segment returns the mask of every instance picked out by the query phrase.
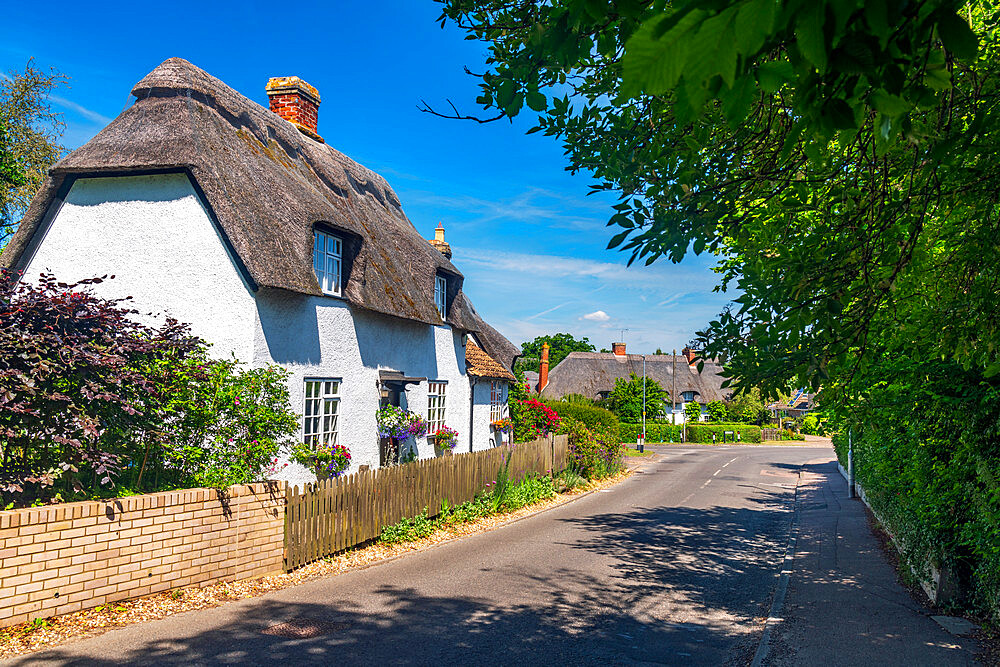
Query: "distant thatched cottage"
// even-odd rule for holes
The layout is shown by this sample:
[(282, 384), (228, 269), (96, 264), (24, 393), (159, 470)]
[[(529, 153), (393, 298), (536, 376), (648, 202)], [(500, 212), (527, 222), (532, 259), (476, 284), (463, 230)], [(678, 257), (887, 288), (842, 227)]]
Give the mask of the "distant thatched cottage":
[[(383, 178), (328, 146), (317, 133), (318, 92), (296, 77), (268, 81), (269, 111), (188, 62), (177, 58), (165, 61), (133, 88), (136, 102), (84, 146), (56, 164), (0, 260), (0, 264), (24, 271), (28, 280), (47, 270), (66, 282), (109, 273), (117, 277), (99, 286), (102, 297), (133, 296), (136, 308), (167, 314), (191, 325), (195, 333), (212, 343), (215, 356), (235, 356), (252, 365), (278, 363), (290, 370), (292, 405), (306, 415), (300, 437), (337, 442), (351, 447), (354, 465), (379, 466), (387, 455), (377, 436), (375, 413), (381, 403), (394, 402), (459, 431), (459, 451), (485, 449), (496, 440), (490, 422), (506, 415), (507, 384), (518, 349), (479, 317), (463, 291), (463, 274), (450, 262), (451, 252), (440, 229), (432, 242), (425, 241), (404, 214), (398, 198)], [(433, 445), (422, 438), (415, 444), (420, 457), (433, 456)], [(292, 466), (293, 478), (309, 479), (306, 470)]]
[(722, 367), (714, 360), (705, 360), (702, 372), (698, 371), (697, 353), (686, 347), (681, 355), (648, 355), (626, 354), (625, 343), (613, 343), (613, 353), (572, 352), (550, 371), (547, 367), (547, 350), (544, 350), (537, 388), (543, 398), (559, 399), (569, 394), (579, 394), (595, 400), (607, 397), (613, 389), (617, 379), (628, 379), (632, 373), (642, 378), (644, 360), (646, 376), (655, 381), (673, 397), (673, 403), (667, 402), (665, 409), (668, 416), (673, 412), (676, 423), (684, 422), (685, 404), (693, 402), (701, 406), (703, 418), (707, 413), (705, 407), (709, 402), (725, 400), (728, 394), (722, 387)]

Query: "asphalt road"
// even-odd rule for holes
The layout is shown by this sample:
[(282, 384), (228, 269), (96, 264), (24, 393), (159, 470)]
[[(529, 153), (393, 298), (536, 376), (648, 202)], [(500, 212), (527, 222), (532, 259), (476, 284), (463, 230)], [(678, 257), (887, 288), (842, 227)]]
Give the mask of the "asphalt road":
[[(510, 525), (366, 569), (308, 583), (249, 600), (125, 628), (27, 657), (9, 664), (208, 664), (567, 664), (747, 664), (757, 648), (789, 539), (799, 472), (806, 463), (832, 460), (829, 447), (665, 447), (656, 461), (644, 461), (635, 475), (621, 484)], [(287, 638), (262, 633), (268, 627), (287, 622), (313, 622), (323, 634), (309, 638)]]

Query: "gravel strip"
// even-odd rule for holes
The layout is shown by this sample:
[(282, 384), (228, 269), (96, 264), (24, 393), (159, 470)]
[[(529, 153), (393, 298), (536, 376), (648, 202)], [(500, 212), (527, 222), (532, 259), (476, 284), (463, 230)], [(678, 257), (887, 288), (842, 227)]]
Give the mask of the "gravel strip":
[(575, 491), (563, 494), (508, 513), (483, 518), (471, 523), (443, 528), (421, 540), (393, 545), (378, 543), (352, 550), (308, 564), (291, 572), (200, 587), (189, 587), (116, 603), (45, 620), (0, 629), (0, 657), (11, 657), (50, 648), (57, 645), (98, 635), (122, 626), (161, 619), (178, 613), (219, 606), (230, 602), (259, 596), (317, 578), (334, 576), (352, 570), (364, 568), (463, 537), (492, 530), (509, 523), (563, 504), (588, 493), (615, 485), (632, 474), (630, 470)]

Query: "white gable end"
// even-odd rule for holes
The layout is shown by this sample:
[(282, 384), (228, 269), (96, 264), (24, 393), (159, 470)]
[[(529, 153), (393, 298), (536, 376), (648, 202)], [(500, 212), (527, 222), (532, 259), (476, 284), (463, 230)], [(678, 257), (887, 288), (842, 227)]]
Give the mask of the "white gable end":
[(193, 333), (213, 343), (212, 356), (227, 357), (232, 353), (244, 360), (251, 359), (256, 311), (251, 293), (187, 175), (179, 173), (107, 178), (81, 178), (75, 181), (25, 269), (25, 280), (35, 280), (40, 272), (49, 272), (65, 283), (108, 274), (116, 277), (94, 287), (95, 294), (108, 298), (133, 297), (131, 304), (147, 323), (161, 322), (168, 315), (191, 325)]

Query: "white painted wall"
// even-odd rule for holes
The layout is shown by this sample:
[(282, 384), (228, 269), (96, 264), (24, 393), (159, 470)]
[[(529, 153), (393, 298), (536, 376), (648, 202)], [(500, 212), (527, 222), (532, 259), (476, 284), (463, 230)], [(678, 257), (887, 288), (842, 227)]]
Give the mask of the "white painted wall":
[[(473, 451), (479, 451), (502, 444), (501, 439), (501, 434), (496, 434), (491, 427), (491, 380), (482, 378), (472, 378), (475, 382), (473, 394), (474, 398), (473, 413)], [(504, 417), (509, 417), (506, 406), (508, 386), (505, 381), (498, 381), (503, 404), (502, 413)], [(468, 439), (466, 439), (461, 451), (468, 451)], [(503, 435), (504, 442), (509, 442), (510, 435)]]
[[(293, 409), (301, 413), (304, 397), (304, 381), (308, 378), (338, 378), (342, 380), (339, 426), (339, 442), (349, 447), (352, 454), (352, 472), (360, 465), (379, 466), (377, 429), (375, 415), (379, 401), (379, 369), (398, 371), (407, 376), (447, 382), (445, 423), (459, 432), (456, 451), (467, 451), (469, 422), (469, 381), (465, 372), (464, 349), (460, 335), (447, 326), (433, 326), (387, 316), (352, 307), (342, 299), (301, 295), (289, 292), (262, 289), (258, 293), (253, 365), (277, 363), (290, 370), (289, 386)], [(427, 381), (409, 385), (401, 401), (403, 407), (427, 417)], [(312, 474), (295, 463), (280, 470), (279, 477), (300, 484), (313, 480)], [(437, 455), (425, 436), (407, 444), (416, 447), (419, 459)]]
[(250, 357), (255, 311), (253, 296), (232, 261), (214, 225), (186, 175), (166, 174), (159, 175), (77, 179), (67, 194), (64, 203), (26, 267), (25, 280), (33, 281), (44, 270), (66, 283), (107, 274), (116, 277), (92, 288), (94, 293), (106, 298), (133, 297), (131, 304), (147, 324), (161, 324), (166, 314), (191, 325), (193, 333), (213, 343), (212, 354), (220, 359), (234, 353), (243, 360)]
[[(67, 282), (108, 274), (117, 276), (95, 287), (94, 292), (106, 298), (133, 297), (132, 303), (149, 323), (161, 322), (166, 314), (191, 325), (193, 333), (212, 343), (215, 357), (235, 356), (257, 367), (274, 362), (290, 370), (289, 387), (293, 410), (302, 413), (305, 378), (341, 378), (340, 441), (352, 450), (352, 471), (362, 465), (379, 466), (378, 443), (375, 415), (379, 400), (379, 369), (399, 371), (405, 375), (447, 382), (446, 424), (459, 432), (456, 452), (469, 451), (470, 386), (461, 336), (447, 326), (431, 326), (350, 307), (345, 300), (264, 289), (252, 294), (236, 268), (206, 210), (185, 174), (77, 179), (26, 269), (25, 278), (31, 280), (44, 270)], [(483, 381), (475, 394), (474, 450), (490, 446), (490, 382)], [(427, 417), (427, 381), (407, 387), (402, 406)], [(296, 484), (315, 480), (311, 472), (291, 463), (277, 475)], [(436, 456), (433, 445), (424, 436), (411, 442), (421, 459)]]

